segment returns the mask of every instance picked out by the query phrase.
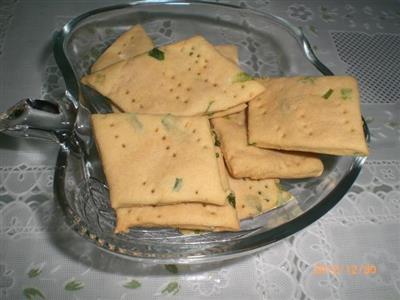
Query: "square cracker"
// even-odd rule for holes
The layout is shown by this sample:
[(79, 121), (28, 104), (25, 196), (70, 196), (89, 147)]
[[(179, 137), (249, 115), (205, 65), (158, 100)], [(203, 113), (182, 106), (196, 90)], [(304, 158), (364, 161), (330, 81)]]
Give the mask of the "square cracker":
[(92, 115), (93, 132), (100, 155), (110, 192), (111, 206), (115, 208), (149, 205), (161, 205), (186, 202), (198, 202), (225, 205), (228, 192), (222, 186), (209, 123), (207, 117), (173, 117), (169, 115), (138, 115), (131, 113), (113, 113), (111, 114), (98, 114)]
[(323, 153), (337, 155), (368, 155), (368, 150), (364, 135), (361, 116), (359, 94), (357, 82), (354, 78), (347, 76), (331, 76), (327, 77), (305, 77), (271, 78), (263, 82), (267, 90), (249, 103), (249, 143), (256, 143), (257, 147)]
[(240, 220), (256, 216), (284, 204), (294, 198), (291, 194), (283, 189), (279, 184), (279, 179), (271, 179), (253, 180), (246, 178), (237, 179), (232, 177), (227, 170), (224, 161), (223, 155), (220, 147), (216, 147), (216, 155), (218, 159), (218, 164), (222, 180), (223, 186), (230, 189), (235, 196), (236, 210)]
[[(142, 26), (139, 24), (134, 26), (129, 30), (120, 35), (100, 56), (92, 66), (91, 71), (92, 73), (100, 70), (108, 66), (123, 60), (134, 57), (140, 54), (150, 51), (150, 50), (155, 47), (151, 39), (147, 34)], [(217, 45), (216, 48), (219, 53), (237, 64), (238, 64), (238, 51), (236, 46), (232, 45)]]
[(159, 48), (165, 58), (160, 60), (147, 53), (138, 56), (112, 65), (104, 69), (81, 78), (83, 83), (95, 89), (108, 98), (125, 111), (130, 112), (163, 114), (168, 113), (186, 116), (206, 114), (227, 109), (246, 102), (264, 91), (263, 86), (242, 72), (238, 66), (223, 56), (209, 43), (201, 35)]
[[(115, 40), (98, 59), (92, 66), (91, 71), (94, 72), (120, 61), (128, 59), (149, 51), (154, 47), (153, 43), (141, 25), (136, 25)], [(216, 50), (222, 55), (237, 64), (239, 63), (238, 48), (234, 45), (223, 44), (223, 45), (215, 45)], [(209, 114), (209, 118), (216, 117), (220, 117), (244, 110), (247, 106), (247, 104), (240, 104), (238, 105), (223, 111), (216, 112)], [(113, 112), (124, 112), (124, 111), (110, 101)]]
[[(237, 47), (233, 45), (216, 45), (215, 47), (218, 52), (225, 57), (238, 64), (239, 60)], [(247, 104), (243, 103), (232, 107), (222, 111), (218, 111), (213, 113), (208, 114), (208, 118), (222, 117), (231, 114), (239, 112), (244, 110), (247, 108)], [(112, 111), (115, 112), (124, 112), (124, 111), (111, 102)], [(129, 52), (123, 55), (125, 58), (119, 60), (123, 60), (134, 56), (129, 56)], [(132, 51), (131, 53), (138, 53), (139, 50), (133, 49), (128, 49)], [(122, 48), (121, 51), (123, 53), (126, 48)], [(143, 30), (144, 35), (148, 36), (147, 35)], [(135, 47), (135, 43), (132, 47)], [(106, 63), (105, 59), (103, 63)], [(114, 50), (117, 52), (117, 49)]]
[[(128, 231), (129, 228), (138, 226), (145, 227), (172, 227), (182, 229), (216, 231), (236, 231), (240, 229), (237, 213), (234, 207), (226, 202), (223, 206), (195, 203), (182, 203), (180, 204), (175, 204), (159, 206), (147, 206), (124, 208), (116, 209), (117, 222), (115, 230), (116, 233)], [(225, 168), (221, 151), (217, 146), (215, 151), (218, 162), (218, 168), (224, 190), (228, 190), (229, 186), (227, 174)]]
[(219, 139), (224, 156), (226, 164), (231, 175), (236, 178), (268, 179), (269, 178), (301, 178), (319, 176), (323, 170), (323, 165), (319, 158), (314, 155), (292, 152), (286, 152), (264, 149), (259, 148), (248, 144), (247, 139), (245, 112), (231, 115), (224, 118), (218, 118), (212, 119), (212, 123)]
[(96, 72), (118, 62), (138, 55), (149, 51), (154, 47), (153, 43), (149, 36), (146, 33), (141, 25), (135, 25), (129, 30), (125, 32), (116, 39), (101, 55), (91, 67), (91, 72)]
[(265, 179), (261, 180), (241, 179), (236, 179), (229, 176), (229, 185), (236, 197), (236, 209), (240, 220), (241, 220), (259, 215), (284, 204), (293, 199), (293, 196), (288, 192), (282, 189), (278, 179)]
[(240, 226), (235, 208), (228, 204), (220, 206), (196, 203), (183, 203), (177, 204), (158, 206), (148, 206), (124, 208), (116, 209), (117, 221), (115, 232), (126, 232), (131, 227), (170, 227), (182, 229), (204, 230), (211, 231), (236, 231), (240, 229)]

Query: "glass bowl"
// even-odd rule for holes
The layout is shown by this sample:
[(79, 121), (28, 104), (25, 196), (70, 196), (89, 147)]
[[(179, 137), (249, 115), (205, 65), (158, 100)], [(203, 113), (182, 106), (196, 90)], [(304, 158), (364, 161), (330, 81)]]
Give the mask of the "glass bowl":
[(136, 260), (146, 260), (159, 263), (195, 263), (222, 260), (236, 257), (262, 249), (281, 239), (293, 234), (320, 218), (344, 196), (358, 175), (365, 157), (346, 157), (322, 156), (325, 170), (321, 177), (303, 180), (281, 180), (282, 184), (294, 194), (295, 200), (255, 218), (242, 221), (240, 232), (207, 233), (198, 235), (183, 235), (175, 229), (131, 229), (127, 234), (114, 234), (115, 215), (110, 206), (108, 189), (91, 133), (88, 114), (96, 112), (112, 112), (107, 102), (103, 97), (80, 84), (79, 79), (88, 72), (90, 66), (108, 45), (119, 35), (133, 25), (141, 24), (157, 46), (200, 34), (215, 44), (232, 44), (238, 46), (241, 69), (255, 76), (328, 75), (333, 75), (314, 55), (306, 39), (300, 30), (279, 17), (235, 6), (203, 2), (152, 1), (148, 2), (139, 1), (131, 4), (100, 8), (81, 15), (67, 23), (54, 37), (54, 54), (66, 83), (68, 101), (73, 102), (75, 122), (72, 134), (62, 140), (55, 177), (55, 187), (56, 195), (67, 215), (72, 228), (85, 238), (101, 248), (121, 256)]

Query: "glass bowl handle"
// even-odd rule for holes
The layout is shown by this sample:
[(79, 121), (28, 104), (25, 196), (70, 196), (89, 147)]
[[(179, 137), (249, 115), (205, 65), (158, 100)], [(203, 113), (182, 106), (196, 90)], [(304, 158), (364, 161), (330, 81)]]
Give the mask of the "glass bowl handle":
[(43, 139), (58, 142), (65, 140), (73, 131), (76, 110), (72, 103), (67, 101), (35, 100), (28, 98), (20, 101), (6, 111), (0, 114), (0, 132), (9, 135), (19, 137), (30, 137)]

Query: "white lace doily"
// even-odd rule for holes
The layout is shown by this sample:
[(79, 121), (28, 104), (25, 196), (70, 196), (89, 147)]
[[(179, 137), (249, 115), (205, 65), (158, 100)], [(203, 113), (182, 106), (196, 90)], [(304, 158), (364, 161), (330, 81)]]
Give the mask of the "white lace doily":
[[(108, 287), (101, 291), (111, 298), (123, 299), (135, 291), (135, 295), (170, 295), (183, 299), (189, 296), (237, 299), (252, 294), (259, 299), (352, 299), (356, 293), (364, 299), (376, 299), (379, 295), (391, 299), (400, 294), (399, 246), (400, 202), (400, 161), (367, 161), (362, 173), (349, 192), (339, 204), (321, 219), (304, 230), (256, 255), (230, 262), (192, 266), (178, 266), (169, 271), (165, 267), (131, 263), (100, 251), (79, 238), (64, 225), (62, 215), (53, 199), (51, 185), (54, 168), (45, 166), (29, 168), (26, 164), (0, 168), (0, 191), (2, 199), (0, 210), (0, 257), (0, 284), (3, 294), (11, 298), (20, 296), (24, 286), (33, 285), (50, 299), (69, 294), (64, 285), (73, 280), (79, 283), (79, 298), (87, 299), (94, 295), (90, 287)], [(134, 288), (123, 287), (133, 280), (141, 286)], [(375, 272), (366, 273), (367, 266), (376, 268)], [(36, 270), (39, 274), (33, 277), (28, 275)], [(72, 250), (67, 244), (74, 245)]]

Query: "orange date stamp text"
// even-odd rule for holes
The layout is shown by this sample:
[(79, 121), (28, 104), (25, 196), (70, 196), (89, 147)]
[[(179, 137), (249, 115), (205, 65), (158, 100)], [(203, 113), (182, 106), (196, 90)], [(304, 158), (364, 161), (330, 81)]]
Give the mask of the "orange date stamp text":
[(324, 275), (328, 274), (339, 275), (375, 275), (378, 271), (376, 265), (370, 264), (330, 264), (318, 263), (314, 265), (313, 272), (314, 275)]

